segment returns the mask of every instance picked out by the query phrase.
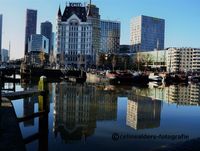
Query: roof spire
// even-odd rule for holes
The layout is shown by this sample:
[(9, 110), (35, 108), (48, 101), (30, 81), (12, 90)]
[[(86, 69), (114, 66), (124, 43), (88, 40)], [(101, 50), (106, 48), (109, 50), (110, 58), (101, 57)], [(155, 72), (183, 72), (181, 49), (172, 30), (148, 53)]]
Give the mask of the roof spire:
[(92, 16), (92, 14), (91, 10), (92, 0), (90, 0), (90, 2), (88, 8), (87, 16)]
[(59, 4), (58, 16), (61, 17), (62, 15), (60, 7), (60, 6)]

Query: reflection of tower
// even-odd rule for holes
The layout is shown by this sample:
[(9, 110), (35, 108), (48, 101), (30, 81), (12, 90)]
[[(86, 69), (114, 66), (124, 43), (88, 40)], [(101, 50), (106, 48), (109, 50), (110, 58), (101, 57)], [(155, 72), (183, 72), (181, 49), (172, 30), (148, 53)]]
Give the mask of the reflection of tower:
[(72, 140), (81, 140), (81, 138), (89, 136), (93, 134), (96, 126), (96, 112), (95, 114), (96, 108), (94, 94), (95, 94), (94, 87), (85, 86), (73, 84), (65, 83), (60, 83), (62, 84), (58, 84), (56, 90), (57, 90), (56, 94), (55, 109), (55, 121), (54, 125), (55, 129), (55, 132), (60, 132), (61, 136), (66, 142)]
[(146, 97), (137, 96), (132, 100), (128, 100), (127, 109), (127, 111), (126, 124), (131, 127), (137, 130), (137, 129), (154, 128), (159, 127), (160, 125), (161, 104), (161, 101), (151, 99)]
[[(34, 113), (34, 104), (37, 100), (37, 96), (36, 96), (29, 98), (25, 98), (24, 101), (24, 110), (23, 108), (24, 112), (24, 117), (25, 117)], [(27, 121), (24, 121), (24, 126), (26, 127), (35, 125), (34, 124), (34, 118), (31, 119)]]
[(96, 93), (97, 109), (97, 120), (103, 121), (104, 120), (116, 120), (117, 118), (117, 95), (116, 95), (113, 93), (107, 92), (106, 94), (106, 91), (97, 90)]

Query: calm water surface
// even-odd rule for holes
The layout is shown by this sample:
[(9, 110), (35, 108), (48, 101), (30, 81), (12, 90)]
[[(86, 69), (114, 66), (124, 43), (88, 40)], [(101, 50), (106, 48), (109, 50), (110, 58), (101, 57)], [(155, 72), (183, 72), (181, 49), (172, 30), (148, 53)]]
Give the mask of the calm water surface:
[[(93, 84), (84, 84), (84, 85), (63, 82), (57, 83), (49, 84), (49, 88), (50, 112), (47, 116), (20, 123), (20, 127), (24, 138), (30, 138), (26, 145), (27, 151), (54, 151), (77, 150), (103, 150), (107, 149), (116, 150), (151, 150), (174, 143), (186, 141), (200, 137), (200, 110), (199, 106), (200, 102), (200, 86), (191, 84), (186, 86), (182, 85), (174, 85), (166, 87), (163, 86), (157, 87), (150, 86), (145, 88), (129, 87), (116, 87), (108, 85), (100, 86)], [(35, 97), (13, 101), (14, 106), (18, 117), (31, 114), (38, 111), (38, 96)], [(33, 88), (37, 89), (37, 86), (31, 86), (27, 87), (18, 85), (17, 90)]]

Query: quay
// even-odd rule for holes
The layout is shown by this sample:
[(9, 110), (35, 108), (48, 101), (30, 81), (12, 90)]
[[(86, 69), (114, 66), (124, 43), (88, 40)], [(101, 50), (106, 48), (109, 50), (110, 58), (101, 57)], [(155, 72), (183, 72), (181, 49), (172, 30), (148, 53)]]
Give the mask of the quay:
[(10, 100), (6, 99), (7, 98), (2, 98), (2, 100), (0, 110), (0, 150), (3, 151), (25, 151), (25, 145), (23, 141), (23, 139), (18, 122), (13, 105)]

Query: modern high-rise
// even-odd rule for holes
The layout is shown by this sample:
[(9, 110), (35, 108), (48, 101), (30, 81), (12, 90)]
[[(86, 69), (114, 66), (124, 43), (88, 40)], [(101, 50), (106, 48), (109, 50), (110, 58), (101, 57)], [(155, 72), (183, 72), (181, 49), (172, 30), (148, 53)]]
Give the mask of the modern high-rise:
[(143, 51), (152, 51), (156, 49), (161, 50), (165, 49), (164, 48), (165, 32), (165, 21), (166, 20), (153, 17), (143, 16), (144, 15), (133, 18), (131, 21), (131, 39), (132, 51), (136, 52)]
[(114, 53), (119, 52), (120, 48), (120, 24), (121, 26), (120, 22), (116, 21), (105, 20), (101, 20), (100, 24), (101, 26), (101, 52), (106, 53)]
[(8, 62), (9, 60), (9, 50), (5, 49), (1, 49), (1, 61), (4, 62)]
[(57, 19), (57, 29), (56, 38), (57, 54), (56, 56), (57, 60), (57, 64), (78, 68), (82, 67), (85, 68), (91, 67), (92, 65), (96, 65), (96, 54), (99, 50), (100, 46), (100, 18), (98, 8), (96, 8), (96, 6), (90, 4), (89, 6), (84, 6), (83, 4), (79, 3), (69, 3), (66, 7), (63, 13), (61, 13), (61, 9), (59, 8)]
[[(42, 61), (41, 62), (42, 53), (44, 54), (48, 54), (49, 46), (49, 40), (44, 36), (40, 34), (33, 34), (35, 35), (31, 35), (28, 42), (28, 51), (30, 59), (29, 61), (32, 63), (36, 63), (40, 64)], [(46, 60), (46, 59), (47, 58), (43, 59)]]
[(49, 49), (48, 53), (50, 54), (50, 52), (51, 52), (53, 48), (52, 43), (52, 23), (48, 21), (44, 22), (42, 22), (41, 25), (41, 29), (40, 27), (41, 31), (40, 33), (42, 33), (40, 34), (46, 37), (49, 41)]
[(25, 54), (29, 53), (28, 52), (28, 40), (32, 34), (36, 34), (37, 20), (37, 10), (35, 10), (27, 9), (26, 12), (26, 20), (25, 35)]
[(48, 53), (49, 47), (49, 42), (48, 38), (47, 38), (44, 36), (40, 34), (33, 34), (35, 35), (31, 35), (28, 42), (28, 52), (39, 52), (44, 51), (42, 52)]
[(2, 28), (3, 16), (4, 15), (0, 14), (0, 64), (1, 62), (1, 56), (2, 42)]
[(92, 57), (92, 63), (93, 65), (97, 65), (98, 63), (99, 54), (101, 45), (100, 44), (101, 41), (100, 20), (99, 8), (92, 4), (91, 5), (91, 0), (90, 0), (90, 4), (87, 5), (87, 22), (92, 24), (92, 50), (94, 54)]

